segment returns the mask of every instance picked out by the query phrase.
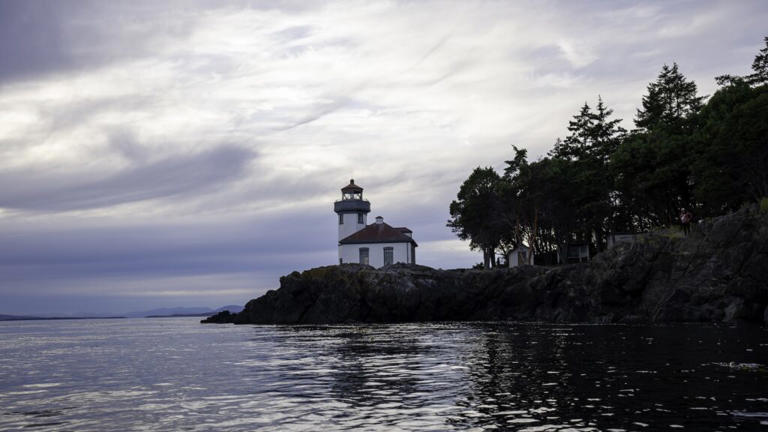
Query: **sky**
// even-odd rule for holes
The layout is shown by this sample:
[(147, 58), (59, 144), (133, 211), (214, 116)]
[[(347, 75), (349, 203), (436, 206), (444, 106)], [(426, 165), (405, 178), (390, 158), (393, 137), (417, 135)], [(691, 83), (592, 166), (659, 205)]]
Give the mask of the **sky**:
[(337, 262), (337, 219), (332, 206), (351, 177), (362, 187), (375, 215), (395, 226), (409, 226), (419, 244), (418, 263), (438, 268), (468, 267), (482, 260), (447, 228), (448, 207), (463, 181), (476, 166), (502, 168), (514, 145), (527, 149), (532, 160), (545, 155), (584, 102), (594, 104), (599, 94), (628, 129), (648, 83), (655, 79), (663, 65), (675, 62), (706, 96), (716, 91), (715, 75), (746, 74), (768, 31), (768, 2), (762, 1), (474, 1), (72, 1), (0, 0), (0, 314), (122, 313), (159, 307), (240, 304), (278, 286), (280, 275)]

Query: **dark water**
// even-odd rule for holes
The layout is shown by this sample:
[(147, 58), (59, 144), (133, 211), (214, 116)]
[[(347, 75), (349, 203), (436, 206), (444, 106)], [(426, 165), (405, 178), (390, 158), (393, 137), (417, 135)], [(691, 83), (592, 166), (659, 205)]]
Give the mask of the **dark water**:
[(745, 430), (768, 431), (768, 331), (764, 329), (699, 326), (578, 326), (484, 323), (298, 327), (199, 325), (194, 318), (164, 319), (10, 322), (0, 323), (0, 430), (102, 431), (107, 430), (387, 430), (518, 430), (522, 431)]

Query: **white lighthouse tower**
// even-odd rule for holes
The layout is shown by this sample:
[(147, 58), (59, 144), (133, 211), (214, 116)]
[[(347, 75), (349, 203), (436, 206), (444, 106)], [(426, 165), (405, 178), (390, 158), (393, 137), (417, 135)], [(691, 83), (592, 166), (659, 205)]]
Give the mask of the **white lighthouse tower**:
[(365, 228), (367, 224), (367, 215), (370, 211), (370, 203), (363, 199), (363, 188), (355, 184), (352, 178), (349, 184), (341, 189), (342, 195), (342, 199), (334, 203), (334, 210), (338, 215), (338, 239), (339, 241)]

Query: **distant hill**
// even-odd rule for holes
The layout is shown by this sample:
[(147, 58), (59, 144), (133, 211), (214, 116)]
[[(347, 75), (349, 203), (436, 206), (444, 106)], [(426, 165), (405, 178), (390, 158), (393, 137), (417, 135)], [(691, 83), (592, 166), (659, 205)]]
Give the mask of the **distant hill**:
[(85, 319), (115, 319), (126, 318), (122, 316), (34, 316), (12, 315), (8, 315), (0, 314), (0, 321), (16, 321), (39, 320), (69, 320), (76, 319), (80, 320)]
[(0, 321), (7, 321), (22, 320), (39, 319), (43, 319), (39, 317), (25, 316), (10, 315), (0, 314)]
[(231, 312), (232, 313), (238, 313), (244, 309), (244, 306), (240, 305), (226, 305), (214, 310), (213, 312), (220, 312), (226, 310)]
[(193, 316), (208, 316), (227, 310), (233, 313), (238, 313), (243, 310), (243, 306), (235, 305), (227, 305), (214, 309), (207, 307), (183, 307), (161, 308), (143, 311), (138, 311), (132, 312), (118, 316), (106, 314), (84, 314), (73, 316), (57, 315), (18, 315), (0, 314), (0, 321), (42, 320), (81, 319), (133, 318), (156, 317)]
[(142, 311), (136, 311), (125, 314), (125, 316), (130, 317), (164, 316), (183, 315), (192, 315), (201, 314), (211, 310), (211, 308), (205, 307), (172, 307), (168, 308), (160, 308)]
[(143, 311), (131, 312), (124, 315), (127, 317), (163, 317), (186, 316), (206, 316), (227, 310), (233, 313), (238, 313), (243, 310), (243, 306), (233, 305), (227, 305), (214, 309), (207, 307), (181, 307), (161, 308)]

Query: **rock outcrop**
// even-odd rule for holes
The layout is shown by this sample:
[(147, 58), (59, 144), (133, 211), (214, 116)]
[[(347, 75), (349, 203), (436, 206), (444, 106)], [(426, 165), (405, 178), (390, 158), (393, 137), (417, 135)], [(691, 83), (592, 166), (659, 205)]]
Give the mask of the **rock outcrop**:
[(746, 207), (738, 212), (701, 222), (686, 239), (652, 234), (636, 244), (620, 244), (596, 256), (591, 263), (550, 268), (527, 266), (510, 269), (482, 270), (438, 270), (422, 266), (397, 264), (380, 269), (352, 264), (316, 268), (299, 273), (294, 272), (280, 279), (280, 288), (249, 302), (239, 314), (218, 314), (203, 321), (266, 324), (488, 320), (610, 323), (619, 322), (728, 322), (737, 321), (768, 323), (768, 216), (754, 207)]

